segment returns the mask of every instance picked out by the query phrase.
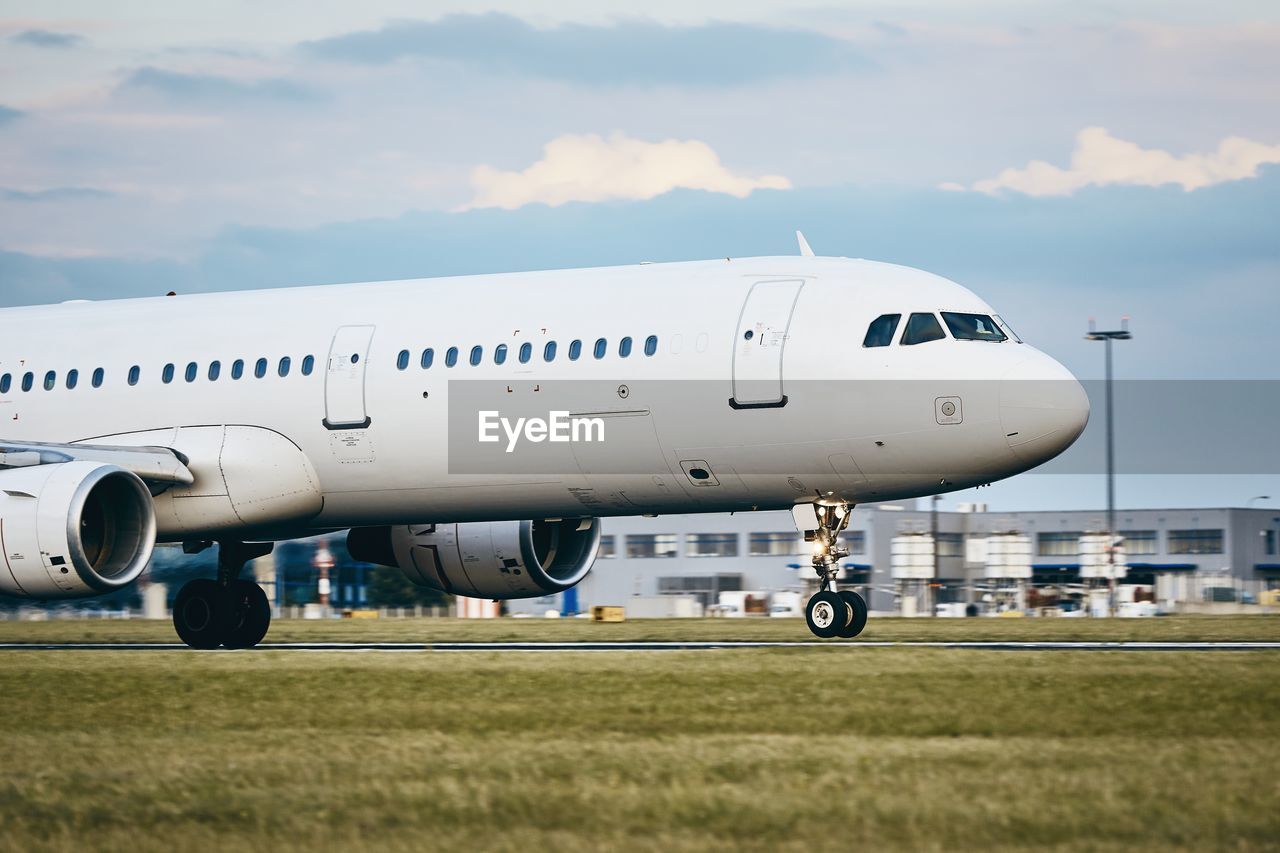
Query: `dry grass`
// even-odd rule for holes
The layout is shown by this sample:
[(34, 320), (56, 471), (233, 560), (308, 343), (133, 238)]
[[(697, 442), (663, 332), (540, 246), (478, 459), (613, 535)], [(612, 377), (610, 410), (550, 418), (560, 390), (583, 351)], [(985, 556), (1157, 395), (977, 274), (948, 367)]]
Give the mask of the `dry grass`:
[[(0, 849), (193, 849), (778, 850), (1058, 848), (1062, 849), (1273, 848), (1280, 837), (1280, 737), (1280, 653), (985, 652), (877, 648), (853, 655), (824, 648), (651, 653), (17, 652), (0, 652)], [(618, 626), (567, 625), (575, 631)]]

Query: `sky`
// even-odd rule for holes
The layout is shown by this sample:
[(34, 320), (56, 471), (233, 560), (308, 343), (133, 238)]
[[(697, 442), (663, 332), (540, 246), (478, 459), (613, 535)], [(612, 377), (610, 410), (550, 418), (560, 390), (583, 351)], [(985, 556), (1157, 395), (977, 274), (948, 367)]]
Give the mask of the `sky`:
[[(870, 258), (921, 267), (964, 283), (996, 306), (1023, 336), (1085, 378), (1101, 374), (1101, 346), (1082, 340), (1090, 316), (1107, 325), (1130, 315), (1135, 340), (1117, 346), (1119, 376), (1172, 380), (1280, 379), (1280, 5), (1270, 2), (1028, 2), (1009, 0), (807, 3), (650, 0), (641, 17), (634, 3), (603, 1), (456, 3), (314, 0), (107, 4), (68, 0), (0, 2), (0, 306), (183, 292), (794, 252), (797, 227), (820, 254)], [(1280, 471), (1244, 475), (1123, 476), (1118, 497), (1127, 506), (1242, 505), (1255, 495), (1280, 495)], [(1099, 477), (1028, 475), (951, 499), (1014, 509), (1095, 507), (1104, 495)]]

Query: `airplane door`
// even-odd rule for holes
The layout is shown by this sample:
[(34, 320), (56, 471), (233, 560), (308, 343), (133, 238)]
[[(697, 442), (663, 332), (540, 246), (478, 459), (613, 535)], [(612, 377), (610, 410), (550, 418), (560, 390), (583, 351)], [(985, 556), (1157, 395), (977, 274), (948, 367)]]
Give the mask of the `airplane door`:
[(786, 404), (782, 375), (784, 351), (794, 306), (804, 282), (800, 280), (760, 281), (753, 285), (747, 296), (738, 323), (733, 361), (733, 394), (729, 403), (735, 409), (779, 407)]
[(366, 411), (365, 400), (365, 376), (367, 356), (375, 326), (341, 326), (334, 335), (328, 359), (325, 383), (325, 427), (332, 429), (362, 429), (370, 425), (371, 420)]

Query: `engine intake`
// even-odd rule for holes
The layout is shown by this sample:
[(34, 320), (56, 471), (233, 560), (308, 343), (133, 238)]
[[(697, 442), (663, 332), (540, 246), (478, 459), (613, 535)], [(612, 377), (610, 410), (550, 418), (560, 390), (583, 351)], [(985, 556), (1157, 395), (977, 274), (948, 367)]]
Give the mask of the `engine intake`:
[(594, 563), (600, 542), (600, 525), (597, 519), (547, 520), (400, 526), (352, 529), (348, 536), (348, 550), (355, 559), (400, 568), (412, 582), (462, 596), (497, 599), (531, 598), (562, 592), (584, 579)]
[(3, 553), (0, 557), (0, 593), (42, 599), (86, 597), (115, 591), (135, 581), (150, 560), (156, 537), (156, 524), (150, 492), (138, 476), (114, 465), (88, 461), (76, 461), (0, 471), (0, 537), (3, 541)]

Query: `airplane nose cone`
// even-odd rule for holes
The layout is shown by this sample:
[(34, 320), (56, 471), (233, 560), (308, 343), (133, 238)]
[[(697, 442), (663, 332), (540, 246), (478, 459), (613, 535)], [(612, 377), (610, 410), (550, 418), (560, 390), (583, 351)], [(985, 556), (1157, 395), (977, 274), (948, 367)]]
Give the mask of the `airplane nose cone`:
[(1032, 466), (1042, 464), (1063, 452), (1081, 435), (1088, 421), (1090, 410), (1089, 400), (1081, 384), (1059, 363), (1042, 353), (1032, 351), (1005, 374), (1000, 383), (1000, 400), (1001, 422), (1010, 448), (1018, 458)]

